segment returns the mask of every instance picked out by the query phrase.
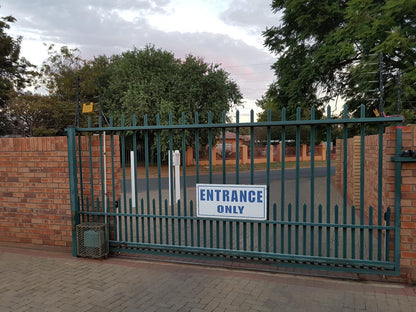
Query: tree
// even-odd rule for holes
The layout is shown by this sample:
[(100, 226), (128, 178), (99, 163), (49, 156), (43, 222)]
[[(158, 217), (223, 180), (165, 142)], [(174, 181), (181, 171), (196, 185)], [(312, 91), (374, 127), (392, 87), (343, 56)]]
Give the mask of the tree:
[[(258, 122), (267, 122), (269, 117), (271, 121), (276, 121), (289, 120), (287, 116), (287, 112), (285, 112), (286, 116), (283, 119), (283, 108), (285, 106), (277, 102), (276, 91), (277, 93), (277, 83), (272, 83), (264, 96), (260, 99), (256, 101), (256, 105), (260, 107), (263, 111), (258, 114)], [(300, 130), (300, 138), (302, 144), (310, 144), (310, 126), (303, 126)], [(296, 129), (295, 125), (290, 127), (285, 127), (285, 140), (296, 140)], [(282, 138), (282, 127), (271, 127), (271, 140), (280, 141)], [(311, 119), (311, 108), (305, 108), (301, 111), (300, 119)], [(259, 141), (265, 141), (267, 137), (266, 129), (263, 129), (257, 133)], [(321, 128), (317, 126), (316, 142), (320, 142), (323, 138), (323, 132)], [(315, 119), (321, 119), (323, 115), (321, 110), (315, 111)], [(298, 117), (296, 116), (290, 120), (294, 120)]]
[(10, 28), (10, 24), (15, 22), (16, 18), (9, 16), (0, 18), (0, 108), (4, 105), (13, 89), (21, 90), (23, 88), (31, 81), (27, 75), (35, 73), (28, 70), (33, 66), (25, 59), (20, 57), (20, 48), (22, 37), (14, 38), (7, 34), (6, 30)]
[[(103, 106), (106, 113), (110, 116), (114, 117), (115, 122), (119, 124), (122, 116), (126, 116), (126, 122), (130, 122), (133, 115), (141, 117), (149, 113), (149, 122), (154, 124), (156, 119), (156, 114), (161, 111), (161, 105), (167, 106), (172, 105), (170, 91), (171, 93), (175, 77), (178, 71), (179, 62), (174, 57), (172, 53), (148, 47), (142, 50), (135, 49), (124, 52), (120, 55), (115, 55), (110, 58), (110, 64), (108, 76), (108, 85), (105, 89), (103, 95)], [(143, 124), (143, 118), (139, 119), (137, 124)]]
[(7, 119), (4, 114), (4, 107), (15, 90), (21, 90), (30, 83), (33, 75), (35, 75), (33, 70), (33, 65), (29, 63), (26, 59), (20, 57), (20, 48), (22, 37), (14, 38), (6, 33), (7, 30), (10, 28), (10, 24), (17, 20), (12, 16), (0, 17), (0, 128), (0, 134), (6, 134), (10, 129), (6, 128)]
[[(72, 49), (66, 46), (56, 49), (54, 45), (50, 45), (48, 48), (49, 57), (43, 64), (41, 71), (42, 74), (41, 85), (46, 86), (50, 94), (60, 101), (65, 102), (69, 110), (73, 111), (72, 115), (75, 117), (77, 101), (79, 100), (80, 104), (85, 103), (93, 102), (97, 103), (99, 96), (104, 91), (108, 81), (107, 70), (109, 66), (109, 59), (105, 56), (101, 56), (95, 57), (91, 60), (85, 60), (80, 57), (80, 51), (77, 49)], [(86, 117), (81, 118), (81, 124), (86, 125)], [(92, 115), (94, 123), (96, 123), (98, 114)]]
[[(230, 79), (228, 74), (217, 65), (207, 64), (202, 59), (189, 55), (183, 61), (177, 58), (170, 52), (157, 49), (152, 46), (146, 46), (143, 50), (134, 49), (112, 57), (110, 63), (108, 74), (109, 80), (103, 94), (103, 105), (106, 115), (114, 117), (114, 121), (119, 124), (122, 116), (126, 116), (126, 123), (130, 124), (132, 115), (138, 116), (137, 125), (144, 124), (143, 116), (148, 115), (148, 124), (156, 124), (156, 114), (160, 115), (161, 124), (167, 124), (171, 113), (173, 124), (182, 123), (182, 113), (185, 113), (185, 123), (193, 123), (196, 111), (199, 115), (199, 123), (205, 123), (208, 119), (208, 112), (212, 111), (212, 122), (222, 122), (222, 111), (228, 112), (232, 105), (240, 104), (242, 96), (238, 86)], [(179, 148), (181, 144), (181, 135), (177, 133), (174, 137), (175, 148)], [(187, 146), (192, 146), (194, 142), (194, 136), (186, 135)], [(169, 147), (167, 138), (164, 132), (164, 140), (161, 148), (166, 151)], [(201, 145), (207, 142), (207, 134), (201, 130)]]
[[(47, 87), (51, 95), (56, 96), (60, 101), (65, 101), (75, 109), (75, 103), (77, 99), (76, 81), (79, 77), (80, 84), (79, 88), (81, 101), (91, 101), (100, 97), (103, 110), (106, 116), (113, 117), (115, 125), (120, 125), (123, 115), (125, 119), (125, 125), (132, 125), (132, 116), (136, 116), (136, 125), (143, 125), (144, 120), (143, 116), (147, 115), (147, 121), (150, 126), (156, 124), (156, 116), (159, 114), (161, 124), (169, 122), (169, 115), (172, 114), (172, 123), (182, 123), (182, 113), (185, 113), (185, 123), (194, 123), (195, 113), (199, 113), (199, 123), (206, 123), (208, 119), (208, 112), (211, 111), (212, 122), (222, 122), (222, 112), (228, 112), (233, 105), (239, 105), (243, 97), (236, 83), (230, 79), (229, 74), (215, 64), (207, 64), (200, 58), (190, 55), (183, 60), (177, 58), (170, 52), (148, 46), (140, 50), (136, 48), (111, 57), (99, 56), (90, 61), (83, 60), (79, 55), (79, 50), (63, 47), (57, 51), (53, 45), (49, 49), (50, 56), (42, 68), (43, 82)], [(176, 147), (181, 145), (182, 135), (175, 135), (174, 142)], [(201, 130), (201, 145), (207, 142), (207, 134)], [(192, 143), (191, 136), (187, 136), (187, 143), (189, 147)], [(167, 151), (168, 145), (165, 140), (162, 148)]]
[(12, 129), (14, 135), (27, 136), (42, 136), (65, 135), (64, 129), (69, 125), (73, 124), (75, 113), (65, 102), (61, 101), (55, 96), (44, 96), (36, 94), (27, 93), (25, 94), (15, 94), (8, 102), (5, 108), (5, 114), (7, 117), (7, 123), (10, 129)]
[(109, 65), (109, 59), (105, 56), (101, 56), (95, 57), (91, 60), (85, 60), (80, 57), (80, 51), (77, 49), (72, 49), (64, 46), (57, 50), (53, 44), (48, 47), (49, 58), (43, 64), (41, 71), (42, 75), (41, 83), (46, 86), (50, 94), (59, 97), (62, 101), (74, 102), (78, 99), (76, 84), (77, 79), (79, 79), (79, 87), (81, 99), (88, 100), (96, 97), (100, 92), (107, 82), (106, 72)]
[[(294, 0), (273, 0), (272, 5), (273, 11), (282, 13), (282, 25), (269, 28), (264, 32), (265, 45), (279, 57), (273, 67), (276, 76), (277, 90), (276, 98), (288, 108), (288, 115), (293, 118), (296, 106), (321, 108), (332, 99), (342, 97), (351, 110), (356, 111), (360, 104), (365, 104), (369, 112), (378, 107), (378, 95), (369, 91), (379, 87), (378, 73), (379, 55), (383, 55), (382, 74), (384, 89), (384, 108), (387, 114), (396, 113), (397, 85), (395, 77), (400, 69), (402, 76), (402, 93), (407, 101), (405, 108), (416, 98), (416, 69), (414, 61), (416, 54), (416, 27), (415, 22), (416, 2), (412, 0), (370, 0), (330, 1), (314, 0), (310, 1)], [(318, 98), (319, 92), (325, 95)]]

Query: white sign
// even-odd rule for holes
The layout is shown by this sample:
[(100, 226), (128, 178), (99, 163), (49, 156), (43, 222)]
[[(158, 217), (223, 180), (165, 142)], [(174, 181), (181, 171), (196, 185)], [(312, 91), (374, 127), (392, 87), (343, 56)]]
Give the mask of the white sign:
[(266, 189), (266, 185), (255, 185), (205, 184), (196, 184), (197, 217), (214, 218), (238, 219), (259, 220), (266, 220), (267, 216)]

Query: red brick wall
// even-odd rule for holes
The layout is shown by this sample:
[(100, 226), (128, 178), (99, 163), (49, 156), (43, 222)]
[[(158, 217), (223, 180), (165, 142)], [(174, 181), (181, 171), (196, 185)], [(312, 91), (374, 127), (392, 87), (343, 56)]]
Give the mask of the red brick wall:
[[(67, 142), (67, 137), (41, 137), (37, 138), (0, 138), (0, 242), (21, 243), (68, 247), (72, 246), (71, 231), (72, 227), (71, 220)], [(92, 164), (96, 189), (101, 190), (99, 140), (99, 136), (93, 136), (91, 140), (93, 148)], [(89, 154), (84, 151), (88, 148), (87, 137), (83, 137), (82, 141), (84, 176), (84, 190), (88, 190), (89, 176)], [(118, 173), (120, 168), (119, 153), (119, 142), (118, 137), (114, 136), (115, 163)], [(111, 177), (111, 157), (107, 158), (107, 172)], [(110, 139), (107, 135), (107, 153), (110, 153)], [(108, 185), (109, 195), (111, 195), (111, 178)], [(96, 196), (100, 195), (98, 190)]]
[[(416, 281), (416, 163), (412, 162), (403, 162), (402, 166), (401, 202), (401, 244), (400, 248), (401, 252), (401, 271), (408, 281)], [(403, 138), (402, 142), (403, 149), (416, 150), (416, 125), (403, 127)], [(394, 166), (393, 165), (389, 171), (392, 180), (394, 176)], [(393, 194), (394, 190), (393, 185), (388, 191)]]
[(41, 138), (5, 138), (0, 140), (0, 241), (38, 244), (67, 247), (72, 245), (71, 238), (71, 226), (69, 192), (69, 187), (66, 137), (45, 137)]
[[(401, 269), (400, 280), (416, 281), (416, 162), (404, 162), (402, 163), (401, 206), (401, 259), (400, 263)], [(396, 141), (396, 127), (387, 127), (383, 137), (383, 155), (382, 192), (383, 212), (388, 207), (392, 207), (392, 212), (391, 225), (394, 221), (395, 171), (395, 164), (390, 158), (395, 155)], [(378, 139), (378, 135), (365, 137), (365, 193), (364, 206), (368, 216), (368, 206), (378, 207), (378, 150), (379, 146)], [(359, 204), (359, 189), (360, 185), (359, 176), (360, 171), (354, 170), (355, 164), (360, 162), (360, 155), (356, 152), (360, 145), (354, 144), (360, 138), (355, 137), (348, 140), (348, 196), (350, 204)], [(402, 149), (416, 150), (416, 125), (402, 127)], [(342, 140), (337, 140), (337, 149), (336, 174), (334, 178), (334, 182), (337, 187), (342, 190), (343, 163)], [(377, 208), (374, 211), (374, 220), (377, 220)]]

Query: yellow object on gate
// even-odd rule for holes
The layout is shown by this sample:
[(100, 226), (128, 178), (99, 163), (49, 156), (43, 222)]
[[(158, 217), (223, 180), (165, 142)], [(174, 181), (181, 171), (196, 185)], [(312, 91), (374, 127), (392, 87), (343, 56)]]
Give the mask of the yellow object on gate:
[(93, 111), (93, 104), (91, 101), (89, 104), (85, 103), (83, 103), (82, 113), (92, 113)]

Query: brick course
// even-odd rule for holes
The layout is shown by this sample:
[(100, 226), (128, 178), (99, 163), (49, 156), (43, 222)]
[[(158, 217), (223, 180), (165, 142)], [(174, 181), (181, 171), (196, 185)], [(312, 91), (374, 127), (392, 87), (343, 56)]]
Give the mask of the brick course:
[[(402, 181), (401, 188), (401, 273), (399, 279), (410, 282), (416, 281), (416, 169), (416, 163), (412, 162), (402, 163), (401, 177)], [(394, 218), (394, 201), (395, 163), (391, 161), (391, 157), (395, 155), (396, 139), (396, 127), (387, 127), (383, 136), (383, 153), (382, 194), (383, 212), (388, 207), (392, 208), (391, 224), (393, 224)], [(365, 179), (364, 177), (365, 188), (364, 209), (368, 217), (368, 206), (378, 207), (378, 156), (379, 146), (378, 135), (374, 135), (365, 137)], [(361, 139), (356, 137), (348, 139), (348, 173), (347, 171), (348, 182), (347, 186), (349, 203), (356, 205), (360, 203), (359, 193), (360, 187), (360, 161), (359, 144), (355, 143)], [(333, 181), (338, 188), (342, 191), (343, 179), (343, 140), (337, 140), (337, 149), (336, 174)], [(402, 132), (402, 145), (403, 149), (416, 150), (416, 125), (404, 126)], [(374, 221), (377, 219), (377, 209), (375, 209)], [(358, 163), (358, 171), (355, 165)]]
[[(0, 138), (0, 242), (19, 243), (68, 247), (72, 247), (71, 229), (72, 231), (70, 200), (67, 137), (34, 137), (30, 138)], [(100, 170), (99, 137), (94, 135), (91, 139), (92, 144), (98, 153), (94, 153), (92, 157), (92, 164), (93, 170)], [(82, 137), (82, 145), (85, 173), (88, 177), (84, 178), (84, 185), (89, 184), (89, 156), (84, 158), (88, 144), (88, 137)], [(114, 149), (118, 155), (119, 147), (118, 137), (114, 136)], [(111, 152), (110, 139), (106, 138), (107, 152)], [(107, 172), (111, 173), (111, 160), (107, 159)], [(119, 155), (115, 156), (115, 166), (120, 167)], [(112, 189), (111, 178), (108, 182), (109, 195)], [(101, 189), (100, 181), (93, 181)]]

